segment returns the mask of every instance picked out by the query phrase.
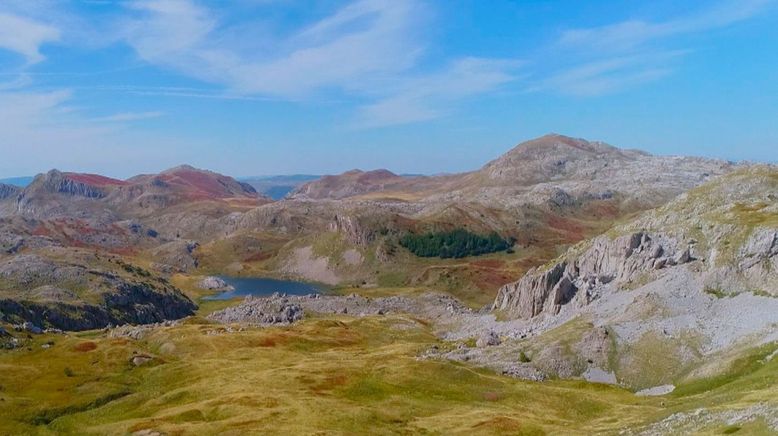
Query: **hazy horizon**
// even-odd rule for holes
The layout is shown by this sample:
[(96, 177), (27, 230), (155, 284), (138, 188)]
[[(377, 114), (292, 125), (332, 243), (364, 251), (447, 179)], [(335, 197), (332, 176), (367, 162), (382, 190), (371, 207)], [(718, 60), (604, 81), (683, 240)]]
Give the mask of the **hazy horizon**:
[[(198, 169), (211, 171), (227, 175), (239, 180), (262, 179), (292, 177), (320, 177), (328, 175), (337, 175), (353, 170), (370, 171), (386, 169), (398, 175), (407, 177), (418, 176), (436, 176), (454, 174), (478, 170), (490, 161), (497, 158), (522, 143), (519, 143), (507, 149), (497, 156), (491, 157), (471, 168), (460, 171), (442, 171), (431, 173), (410, 173), (395, 171), (391, 168), (382, 167), (368, 168), (346, 168), (337, 172), (327, 173), (317, 173), (319, 174), (296, 172), (289, 173), (247, 174), (232, 174), (216, 170), (213, 168), (196, 166), (186, 162), (182, 162), (171, 166), (152, 170), (143, 171), (125, 176), (116, 175), (87, 170), (78, 172), (97, 174), (119, 179), (127, 179), (136, 176), (146, 174), (154, 174), (180, 166), (192, 166)], [(66, 168), (49, 168), (37, 172), (33, 174), (21, 175), (10, 175), (0, 174), (0, 183), (15, 179), (31, 179), (38, 175), (52, 170), (56, 170), (66, 172), (76, 172)], [(775, 164), (776, 160), (755, 161), (723, 159), (710, 156), (690, 155), (684, 155), (676, 153), (669, 153), (667, 154), (656, 154), (667, 156), (680, 156), (703, 157), (725, 160), (737, 163), (741, 162), (744, 163), (748, 162), (759, 163)], [(625, 147), (617, 147), (623, 149), (628, 149)], [(534, 139), (529, 137), (527, 140)]]
[(774, 162), (778, 141), (778, 59), (769, 55), (778, 45), (778, 9), (774, 0), (716, 1), (704, 5), (659, 1), (648, 4), (560, 1), (526, 2), (461, 0), (455, 8), (438, 1), (380, 0), (279, 2), (243, 0), (217, 9), (209, 2), (190, 0), (103, 2), (94, 1), (12, 0), (0, 3), (0, 115), (5, 129), (0, 130), (0, 177), (30, 176), (54, 168), (126, 178), (139, 173), (152, 173), (184, 163), (238, 177), (293, 174), (336, 174), (347, 170), (387, 168), (397, 173), (432, 174), (472, 171), (525, 140), (553, 132), (661, 154), (690, 155), (735, 160)]

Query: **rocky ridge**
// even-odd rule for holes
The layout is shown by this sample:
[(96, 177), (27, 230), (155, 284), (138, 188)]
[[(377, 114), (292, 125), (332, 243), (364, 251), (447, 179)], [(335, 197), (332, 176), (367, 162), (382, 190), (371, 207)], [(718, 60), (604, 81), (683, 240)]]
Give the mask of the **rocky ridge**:
[[(28, 322), (43, 328), (49, 327), (67, 330), (85, 330), (129, 323), (142, 324), (181, 318), (193, 314), (197, 306), (180, 291), (163, 280), (155, 279), (147, 271), (125, 263), (100, 263), (89, 261), (89, 255), (60, 248), (48, 256), (22, 254), (0, 262), (0, 318), (6, 322)], [(59, 260), (59, 256), (69, 256), (71, 260)]]

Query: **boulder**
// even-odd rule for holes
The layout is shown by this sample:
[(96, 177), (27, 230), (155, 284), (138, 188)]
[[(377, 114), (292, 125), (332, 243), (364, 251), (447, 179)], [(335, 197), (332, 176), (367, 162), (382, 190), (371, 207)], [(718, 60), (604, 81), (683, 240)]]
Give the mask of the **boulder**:
[(218, 277), (210, 276), (205, 278), (198, 284), (201, 289), (212, 290), (222, 289), (233, 288), (227, 284), (224, 280)]
[(43, 330), (42, 329), (31, 322), (24, 322), (24, 323), (16, 325), (15, 324), (15, 329), (18, 331), (22, 331), (35, 334), (42, 334)]
[(153, 357), (148, 355), (142, 354), (141, 354), (133, 356), (130, 360), (130, 362), (135, 366), (140, 366), (145, 364), (153, 360)]
[(501, 344), (501, 340), (499, 336), (496, 332), (490, 330), (477, 339), (476, 344), (479, 347), (496, 346)]

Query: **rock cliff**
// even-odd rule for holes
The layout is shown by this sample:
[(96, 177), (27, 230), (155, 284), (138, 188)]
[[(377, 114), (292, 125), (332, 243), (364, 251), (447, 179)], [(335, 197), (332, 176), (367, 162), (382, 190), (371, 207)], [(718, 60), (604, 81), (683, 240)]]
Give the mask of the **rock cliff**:
[(585, 306), (597, 298), (603, 286), (619, 289), (635, 287), (658, 279), (666, 269), (695, 261), (697, 274), (708, 289), (731, 294), (753, 290), (778, 296), (778, 281), (774, 273), (778, 268), (778, 192), (778, 169), (770, 166), (755, 166), (742, 169), (691, 191), (659, 209), (647, 212), (635, 221), (618, 227), (606, 234), (572, 248), (564, 255), (549, 265), (532, 269), (517, 282), (503, 286), (499, 291), (492, 308), (518, 318), (531, 318), (541, 314), (556, 315), (564, 305)]

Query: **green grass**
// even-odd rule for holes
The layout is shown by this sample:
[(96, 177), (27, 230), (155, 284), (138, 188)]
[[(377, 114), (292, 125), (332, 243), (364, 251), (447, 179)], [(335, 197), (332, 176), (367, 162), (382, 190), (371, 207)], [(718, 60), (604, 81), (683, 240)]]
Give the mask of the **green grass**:
[[(621, 388), (578, 381), (525, 382), (457, 362), (417, 359), (419, 354), (431, 346), (454, 347), (452, 343), (441, 343), (427, 325), (403, 316), (378, 316), (358, 318), (327, 316), (310, 318), (292, 327), (256, 329), (227, 333), (224, 327), (195, 316), (178, 326), (158, 328), (139, 341), (107, 337), (100, 330), (75, 334), (35, 336), (21, 349), (0, 352), (0, 434), (125, 434), (147, 429), (169, 434), (280, 433), (375, 434), (613, 434), (625, 428), (637, 428), (679, 412), (687, 413), (702, 407), (715, 411), (746, 407), (756, 403), (778, 404), (778, 359), (765, 360), (776, 348), (775, 344), (740, 353), (720, 376), (704, 379), (674, 380), (678, 387), (672, 394), (661, 398), (638, 397)], [(674, 358), (655, 338), (646, 337), (640, 344), (648, 358), (640, 362), (640, 368), (658, 373), (668, 371), (663, 360)], [(547, 333), (546, 342), (575, 343), (591, 326), (580, 318)], [(765, 422), (739, 423), (739, 434), (764, 432)], [(154, 356), (153, 361), (137, 367), (129, 362), (136, 353)], [(529, 359), (544, 346), (539, 341), (534, 348), (520, 344)], [(712, 423), (709, 432), (719, 434), (728, 428), (724, 423)], [(49, 350), (40, 346), (53, 341)]]
[[(657, 401), (635, 398), (627, 391), (578, 382), (531, 383), (519, 381), (455, 362), (418, 360), (417, 354), (438, 341), (427, 328), (405, 317), (313, 318), (291, 328), (250, 329), (239, 333), (207, 334), (222, 327), (194, 319), (180, 326), (158, 329), (141, 341), (107, 338), (95, 331), (77, 335), (35, 338), (28, 349), (0, 353), (0, 433), (124, 434), (149, 428), (171, 434), (214, 434), (229, 432), (309, 433), (322, 428), (331, 433), (352, 434), (369, 430), (377, 434), (411, 433), (540, 434), (574, 427), (585, 433), (639, 422), (644, 414), (657, 411)], [(135, 352), (156, 356), (153, 361), (138, 368), (128, 362)], [(77, 345), (86, 341), (95, 342), (95, 349), (80, 352)], [(38, 341), (54, 339), (54, 347), (43, 350)], [(73, 377), (64, 376), (65, 367), (73, 370)]]

